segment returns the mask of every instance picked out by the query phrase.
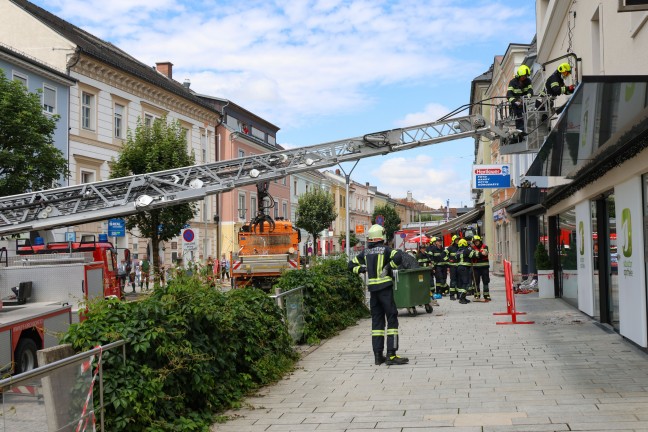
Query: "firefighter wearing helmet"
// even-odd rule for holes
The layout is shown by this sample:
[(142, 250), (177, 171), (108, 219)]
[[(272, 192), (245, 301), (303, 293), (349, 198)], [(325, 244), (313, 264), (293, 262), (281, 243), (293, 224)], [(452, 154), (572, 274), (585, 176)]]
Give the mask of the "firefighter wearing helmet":
[(466, 239), (463, 238), (458, 241), (457, 245), (458, 247), (456, 252), (457, 260), (457, 290), (459, 303), (464, 304), (470, 303), (470, 301), (466, 298), (471, 281), (472, 271), (472, 263), (470, 259), (471, 250)]
[(445, 259), (446, 254), (441, 237), (432, 237), (430, 244), (427, 248), (426, 252), (434, 265), (434, 271), (435, 291), (437, 294), (446, 295), (448, 290), (447, 278), (448, 268), (447, 262)]
[[(393, 293), (393, 285), (392, 270), (402, 266), (407, 266), (408, 260), (403, 257), (403, 252), (391, 248), (385, 244), (386, 236), (384, 228), (380, 225), (374, 224), (367, 233), (368, 247), (349, 262), (348, 266), (355, 274), (367, 273), (367, 287), (370, 294), (370, 306), (372, 322), (372, 346), (375, 358), (375, 364), (400, 365), (408, 363), (408, 358), (398, 356), (398, 314)], [(385, 335), (387, 340), (387, 356), (384, 355)], [(385, 332), (385, 323), (387, 327)]]
[(451, 244), (445, 248), (445, 260), (447, 264), (449, 270), (450, 282), (449, 290), (450, 296), (450, 300), (456, 300), (457, 288), (457, 268), (458, 258), (456, 255), (458, 248), (458, 243), (461, 238), (457, 235), (453, 235), (451, 240)]
[(473, 279), (475, 283), (475, 299), (480, 299), (480, 283), (483, 283), (483, 297), (485, 301), (490, 301), (489, 285), (490, 281), (489, 274), (489, 251), (488, 246), (483, 243), (481, 237), (476, 234), (472, 239), (471, 253), (470, 257), (473, 265)]
[(571, 66), (567, 63), (561, 63), (557, 68), (555, 72), (548, 78), (545, 84), (547, 94), (556, 97), (556, 96), (572, 94), (574, 90), (574, 84), (567, 86), (563, 80), (571, 75)]
[(507, 92), (507, 98), (510, 105), (511, 114), (514, 114), (516, 127), (520, 134), (524, 134), (524, 120), (523, 116), (524, 108), (522, 99), (526, 96), (529, 97), (533, 96), (533, 92), (532, 83), (530, 78), (531, 72), (528, 66), (522, 65), (518, 67), (515, 77), (509, 82)]

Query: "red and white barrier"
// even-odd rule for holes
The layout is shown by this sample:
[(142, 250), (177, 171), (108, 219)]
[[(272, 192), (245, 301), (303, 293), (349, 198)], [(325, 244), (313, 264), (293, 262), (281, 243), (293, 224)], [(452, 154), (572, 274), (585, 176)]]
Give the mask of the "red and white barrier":
[(512, 267), (510, 261), (504, 260), (505, 285), (507, 305), (507, 312), (493, 313), (493, 315), (510, 315), (512, 320), (509, 322), (496, 322), (497, 325), (518, 324), (533, 324), (535, 321), (517, 321), (517, 315), (525, 315), (527, 312), (517, 312), (515, 305), (515, 295), (513, 291), (513, 284)]

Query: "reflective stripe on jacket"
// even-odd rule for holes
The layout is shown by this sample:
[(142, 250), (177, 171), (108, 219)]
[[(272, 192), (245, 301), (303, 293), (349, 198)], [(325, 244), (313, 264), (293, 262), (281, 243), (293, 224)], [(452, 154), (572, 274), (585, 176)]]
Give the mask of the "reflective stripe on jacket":
[(349, 263), (349, 267), (354, 273), (358, 274), (362, 266), (365, 265), (368, 278), (367, 286), (369, 291), (378, 291), (393, 285), (391, 270), (398, 268), (398, 265), (402, 263), (402, 252), (391, 248), (387, 246), (382, 242), (370, 243), (368, 248), (363, 251)]

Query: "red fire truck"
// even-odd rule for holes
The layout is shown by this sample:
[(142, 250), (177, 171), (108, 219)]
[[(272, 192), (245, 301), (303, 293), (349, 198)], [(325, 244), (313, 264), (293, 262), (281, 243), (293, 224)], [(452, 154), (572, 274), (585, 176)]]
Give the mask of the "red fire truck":
[(121, 298), (121, 292), (117, 276), (116, 255), (112, 244), (101, 236), (96, 242), (94, 235), (82, 237), (81, 242), (61, 242), (45, 244), (39, 237), (33, 243), (28, 239), (16, 239), (15, 255), (5, 248), (0, 249), (0, 370), (9, 370), (15, 373), (30, 370), (36, 366), (36, 350), (57, 344), (57, 334), (66, 331), (70, 323), (79, 319), (79, 311), (86, 301), (98, 298)]

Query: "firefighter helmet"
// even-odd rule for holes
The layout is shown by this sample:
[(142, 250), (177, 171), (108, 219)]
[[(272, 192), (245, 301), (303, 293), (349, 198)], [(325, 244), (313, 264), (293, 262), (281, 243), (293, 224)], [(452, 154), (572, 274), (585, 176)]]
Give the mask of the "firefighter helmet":
[(375, 240), (379, 239), (382, 240), (386, 240), (386, 236), (384, 228), (381, 225), (375, 224), (373, 225), (372, 225), (368, 232), (367, 239), (370, 240)]
[(567, 63), (561, 63), (558, 67), (557, 69), (559, 73), (565, 73), (563, 72), (571, 73), (571, 66)]
[(530, 76), (531, 73), (529, 67), (525, 65), (521, 65), (517, 70), (517, 72), (516, 76), (519, 77), (526, 76)]
[(481, 237), (478, 235), (474, 235), (476, 236), (473, 236), (472, 240), (473, 242), (476, 241), (481, 241)]
[(451, 239), (452, 242), (454, 243), (455, 240), (459, 239), (459, 236), (457, 235), (453, 235)]
[(438, 240), (440, 239), (436, 237), (432, 237), (430, 240), (430, 243), (434, 243)]
[(463, 238), (459, 240), (458, 245), (460, 247), (464, 247), (468, 246), (468, 243), (465, 238), (464, 240)]

